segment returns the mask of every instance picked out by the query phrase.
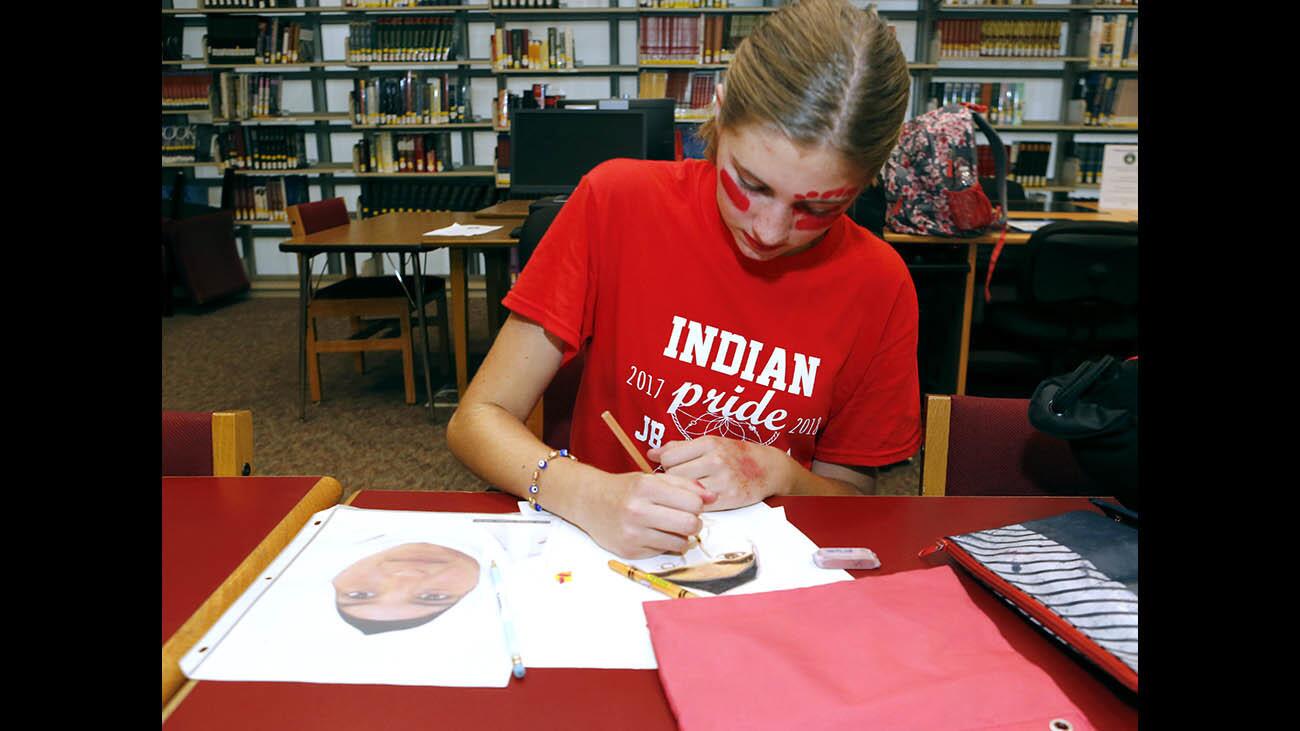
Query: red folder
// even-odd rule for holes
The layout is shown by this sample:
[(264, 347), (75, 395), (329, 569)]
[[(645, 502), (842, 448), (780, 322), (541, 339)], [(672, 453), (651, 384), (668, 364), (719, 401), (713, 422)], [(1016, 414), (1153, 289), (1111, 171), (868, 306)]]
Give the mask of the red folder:
[(1090, 729), (1094, 728), (1047, 673), (1012, 649), (994, 624), (972, 601), (951, 568), (944, 566), (788, 591), (645, 603), (644, 608), (665, 692), (681, 729), (916, 729), (953, 731), (998, 730)]

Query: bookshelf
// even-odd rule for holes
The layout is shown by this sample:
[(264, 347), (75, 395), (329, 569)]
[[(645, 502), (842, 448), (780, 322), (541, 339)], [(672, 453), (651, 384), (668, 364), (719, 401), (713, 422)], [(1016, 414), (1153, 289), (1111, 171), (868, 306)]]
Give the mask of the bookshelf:
[[(938, 61), (938, 68), (928, 73), (923, 83), (944, 82), (1023, 83), (1027, 94), (1048, 100), (1035, 106), (1032, 115), (1027, 109), (1024, 120), (1015, 124), (992, 122), (1006, 144), (1046, 142), (1052, 146), (1046, 173), (1047, 184), (1026, 188), (1029, 194), (1097, 196), (1098, 185), (1080, 182), (1064, 184), (1067, 170), (1073, 170), (1080, 148), (1111, 143), (1137, 143), (1139, 130), (1134, 109), (1132, 119), (1117, 119), (1114, 123), (1086, 124), (1080, 117), (1079, 102), (1072, 102), (1081, 80), (1093, 75), (1133, 79), (1130, 96), (1135, 107), (1137, 65), (1096, 66), (1091, 55), (1091, 29), (1094, 19), (1122, 19), (1130, 25), (1136, 20), (1139, 4), (1071, 2), (1067, 0), (1038, 0), (1031, 5), (969, 5), (939, 0), (933, 5), (936, 25), (955, 20), (971, 24), (997, 20), (1006, 23), (1059, 22), (1055, 56), (954, 56), (932, 47), (930, 57)], [(1073, 159), (1063, 153), (1071, 148), (1076, 153)], [(1059, 104), (1051, 105), (1052, 98), (1059, 99)], [(1122, 33), (1116, 45), (1122, 45)]]
[[(659, 63), (641, 58), (640, 24), (676, 17), (692, 17), (700, 24), (747, 17), (756, 22), (777, 9), (782, 0), (730, 0), (731, 8), (640, 7), (637, 0), (560, 0), (575, 7), (493, 7), (494, 0), (453, 5), (382, 8), (345, 7), (342, 0), (297, 0), (293, 8), (205, 8), (202, 0), (163, 0), (163, 21), (181, 29), (181, 57), (162, 60), (162, 74), (273, 76), (284, 85), (284, 108), (277, 114), (254, 114), (240, 120), (214, 116), (210, 108), (162, 108), (164, 124), (193, 124), (219, 131), (231, 128), (301, 131), (306, 141), (308, 167), (288, 170), (234, 169), (235, 179), (254, 181), (305, 175), (310, 201), (342, 195), (355, 217), (362, 193), (390, 185), (495, 181), (493, 198), (508, 196), (508, 171), (495, 167), (498, 137), (509, 131), (498, 115), (502, 93), (526, 95), (539, 83), (570, 98), (636, 97), (642, 93), (647, 73), (725, 74), (728, 59)], [(1086, 125), (1070, 117), (1070, 97), (1080, 78), (1092, 72), (1136, 80), (1138, 67), (1099, 68), (1090, 63), (1087, 31), (1095, 13), (1136, 16), (1138, 6), (1046, 0), (1023, 6), (950, 5), (944, 0), (876, 0), (872, 4), (896, 30), (914, 80), (910, 117), (925, 111), (931, 82), (1019, 82), (1039, 101), (1019, 123), (994, 123), (1006, 142), (1049, 142), (1052, 148), (1046, 185), (1027, 189), (1033, 194), (1095, 196), (1096, 184), (1061, 185), (1066, 147), (1076, 143), (1137, 142), (1137, 125)], [(393, 78), (408, 73), (445, 76), (464, 86), (469, 119), (455, 123), (362, 124), (351, 114), (349, 91), (358, 79)], [(937, 37), (941, 21), (1060, 21), (1059, 55), (1036, 57), (955, 57), (941, 52)], [(299, 25), (310, 34), (311, 55), (294, 63), (212, 63), (202, 39), (212, 23), (256, 16)], [(426, 17), (451, 19), (457, 56), (447, 61), (361, 61), (348, 59), (351, 24), (393, 22)], [(442, 172), (355, 172), (351, 162), (353, 144), (377, 133), (447, 135), (451, 141), (453, 169)], [(542, 39), (549, 27), (572, 29), (575, 51), (573, 68), (502, 68), (492, 55), (495, 30), (527, 29)], [(242, 252), (253, 281), (292, 283), (297, 263), (275, 247), (288, 232), (287, 223), (272, 220), (239, 222)], [(210, 204), (218, 203), (226, 164), (200, 161), (163, 163), (164, 190), (171, 174), (185, 173), (187, 185), (206, 190)], [(678, 128), (689, 133), (706, 117), (702, 110), (679, 110)], [(434, 254), (429, 270), (445, 273), (448, 262)], [(340, 273), (339, 262), (331, 261), (325, 276)]]

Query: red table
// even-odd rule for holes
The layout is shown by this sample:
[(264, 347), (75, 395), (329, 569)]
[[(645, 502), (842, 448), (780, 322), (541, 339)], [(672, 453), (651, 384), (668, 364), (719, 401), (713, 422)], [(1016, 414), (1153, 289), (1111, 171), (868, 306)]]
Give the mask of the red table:
[(162, 477), (162, 584), (163, 704), (185, 683), (177, 662), (292, 539), (312, 514), (338, 503), (343, 487), (332, 477)]
[[(526, 678), (502, 689), (204, 681), (195, 683), (164, 721), (169, 730), (252, 728), (296, 729), (433, 728), (585, 729), (589, 728), (670, 729), (677, 727), (654, 670), (530, 669)], [(806, 497), (771, 499), (768, 504), (785, 507), (788, 519), (820, 546), (865, 545), (877, 552), (883, 567), (875, 572), (855, 571), (858, 576), (932, 567), (935, 559), (918, 559), (917, 552), (941, 536), (1058, 514), (1075, 509), (1095, 510), (1084, 498), (1018, 497)], [(1066, 693), (1098, 729), (1137, 729), (1135, 699), (1077, 662), (1008, 607), (958, 571), (973, 600), (990, 615), (1011, 644), (1054, 677)], [(351, 504), (364, 508), (484, 512), (515, 512), (517, 499), (500, 493), (464, 493), (361, 491)]]

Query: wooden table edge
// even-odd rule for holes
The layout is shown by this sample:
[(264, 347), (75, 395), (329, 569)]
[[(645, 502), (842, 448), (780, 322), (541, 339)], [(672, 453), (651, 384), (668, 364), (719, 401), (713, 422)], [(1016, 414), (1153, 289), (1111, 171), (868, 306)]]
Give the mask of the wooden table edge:
[(162, 646), (162, 700), (164, 708), (164, 720), (170, 713), (168, 701), (186, 680), (179, 666), (179, 660), (202, 636), (297, 534), (310, 516), (337, 503), (342, 494), (342, 486), (334, 477), (325, 476), (320, 479), (233, 571), (225, 580)]

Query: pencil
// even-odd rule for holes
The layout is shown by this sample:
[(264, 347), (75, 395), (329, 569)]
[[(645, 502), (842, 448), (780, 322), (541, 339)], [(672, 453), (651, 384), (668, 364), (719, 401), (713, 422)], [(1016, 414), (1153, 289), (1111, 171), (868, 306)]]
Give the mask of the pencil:
[(524, 678), (526, 671), (519, 650), (511, 613), (501, 587), (501, 579), (498, 567), (494, 560), (490, 565), (490, 575), (496, 594), (500, 618), (504, 632), (508, 651), (511, 656), (512, 668), (512, 674), (517, 678)]
[[(628, 454), (645, 474), (653, 474), (654, 471), (613, 417), (609, 410), (602, 412), (601, 417)], [(688, 537), (690, 541), (703, 547), (702, 541), (697, 533)]]
[(602, 418), (629, 455), (643, 472), (653, 474), (653, 470), (627, 435), (619, 425), (610, 412), (606, 410), (601, 414)]
[(612, 559), (608, 561), (609, 567), (616, 572), (625, 575), (630, 579), (662, 593), (672, 598), (698, 598), (698, 595), (672, 582), (657, 576), (649, 574)]

